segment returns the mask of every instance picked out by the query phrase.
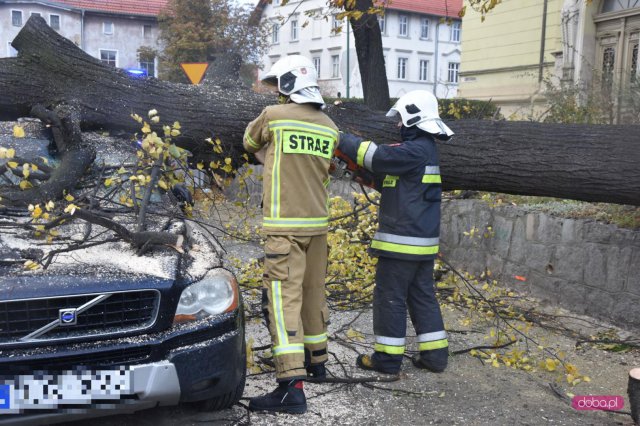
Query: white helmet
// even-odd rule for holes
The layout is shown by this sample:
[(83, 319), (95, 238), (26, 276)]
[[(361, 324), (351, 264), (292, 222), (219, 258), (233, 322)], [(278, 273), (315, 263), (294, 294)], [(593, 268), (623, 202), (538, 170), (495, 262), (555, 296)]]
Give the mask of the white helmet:
[(300, 55), (290, 55), (279, 60), (271, 67), (270, 71), (263, 76), (262, 82), (277, 86), (279, 92), (290, 97), (295, 103), (314, 103), (325, 104), (320, 94), (317, 79), (317, 73), (314, 65), (312, 61), (305, 57)]
[(437, 99), (433, 94), (425, 90), (414, 90), (400, 97), (394, 106), (388, 112), (386, 116), (391, 117), (400, 112), (403, 125), (406, 127), (416, 126), (440, 139), (449, 140), (454, 133), (439, 117)]

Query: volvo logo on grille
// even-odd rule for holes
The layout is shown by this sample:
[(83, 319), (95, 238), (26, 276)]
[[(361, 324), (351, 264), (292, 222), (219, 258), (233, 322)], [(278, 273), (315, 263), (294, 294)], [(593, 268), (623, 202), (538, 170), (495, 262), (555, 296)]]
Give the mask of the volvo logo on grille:
[(60, 325), (62, 326), (77, 325), (77, 313), (75, 308), (67, 308), (59, 310), (59, 317)]

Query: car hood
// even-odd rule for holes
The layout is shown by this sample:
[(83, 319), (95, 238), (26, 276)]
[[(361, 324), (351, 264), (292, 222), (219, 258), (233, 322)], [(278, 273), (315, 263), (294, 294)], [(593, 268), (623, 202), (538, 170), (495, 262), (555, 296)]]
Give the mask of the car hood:
[[(221, 249), (207, 234), (203, 228), (177, 220), (167, 231), (185, 236), (182, 253), (171, 247), (157, 247), (140, 256), (129, 243), (122, 241), (108, 241), (108, 234), (104, 238), (104, 242), (79, 249), (69, 250), (75, 244), (67, 240), (54, 240), (48, 243), (31, 238), (28, 232), (0, 233), (0, 300), (111, 291), (122, 291), (145, 288), (162, 290), (178, 282), (184, 285), (199, 280), (210, 270), (221, 265)], [(28, 269), (23, 265), (31, 258), (39, 259), (51, 253), (56, 253), (46, 268)], [(77, 224), (65, 228), (64, 236), (74, 239), (75, 232), (83, 230)], [(105, 232), (101, 229), (94, 232)]]

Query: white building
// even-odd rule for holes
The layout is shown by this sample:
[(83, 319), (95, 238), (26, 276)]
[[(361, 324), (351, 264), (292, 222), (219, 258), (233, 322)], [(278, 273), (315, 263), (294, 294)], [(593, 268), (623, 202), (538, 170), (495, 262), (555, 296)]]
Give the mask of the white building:
[[(398, 97), (409, 91), (417, 89), (428, 90), (443, 98), (453, 98), (457, 92), (460, 57), (461, 24), (458, 14), (462, 6), (462, 0), (432, 0), (426, 1), (404, 0), (393, 0), (385, 9), (384, 17), (379, 18), (382, 33), (385, 64), (391, 97)], [(363, 96), (353, 34), (346, 19), (337, 20), (336, 15), (341, 11), (328, 9), (326, 0), (292, 0), (283, 6), (280, 0), (260, 0), (256, 10), (271, 29), (271, 46), (262, 63), (265, 70), (283, 56), (297, 54), (307, 56), (313, 60), (318, 70), (321, 90), (325, 96), (359, 97)], [(332, 29), (339, 27), (343, 29), (336, 34)]]
[(166, 5), (169, 0), (0, 0), (0, 57), (9, 57), (16, 56), (17, 52), (11, 45), (12, 41), (32, 15), (40, 15), (50, 26), (89, 54), (108, 64), (125, 69), (133, 68), (146, 70), (150, 76), (157, 76), (157, 54), (139, 55), (139, 49), (144, 47), (147, 52), (158, 52), (161, 48), (158, 42), (159, 31), (157, 19), (158, 14)]

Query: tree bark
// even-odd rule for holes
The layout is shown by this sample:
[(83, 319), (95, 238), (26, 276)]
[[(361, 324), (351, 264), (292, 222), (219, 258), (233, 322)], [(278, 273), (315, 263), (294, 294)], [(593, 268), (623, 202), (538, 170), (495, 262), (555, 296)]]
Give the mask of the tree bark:
[(364, 13), (360, 20), (350, 19), (350, 23), (353, 31), (363, 91), (364, 102), (371, 110), (386, 111), (390, 108), (390, 101), (388, 84), (385, 66), (381, 33), (377, 15), (367, 13), (374, 5), (372, 0), (356, 0), (355, 9)]
[[(83, 128), (121, 129), (132, 133), (139, 132), (139, 124), (130, 118), (131, 113), (145, 114), (148, 110), (158, 109), (162, 124), (180, 121), (184, 135), (176, 142), (194, 153), (196, 157), (215, 157), (204, 138), (219, 137), (225, 149), (223, 156), (231, 156), (238, 166), (243, 151), (241, 141), (246, 126), (267, 105), (275, 103), (275, 97), (261, 95), (249, 90), (211, 85), (185, 85), (168, 83), (151, 78), (134, 79), (123, 71), (104, 65), (49, 28), (44, 19), (32, 16), (12, 44), (19, 52), (19, 57), (0, 59), (0, 87), (4, 88), (0, 101), (0, 120), (29, 116), (32, 105), (41, 104), (53, 108), (62, 104), (75, 105)], [(636, 205), (640, 205), (640, 126), (580, 125), (565, 125), (522, 122), (458, 120), (448, 123), (456, 134), (450, 143), (440, 143), (441, 171), (445, 189), (467, 189)], [(398, 142), (399, 133), (394, 120), (357, 104), (330, 105), (325, 111), (343, 131), (356, 133), (380, 143)]]

